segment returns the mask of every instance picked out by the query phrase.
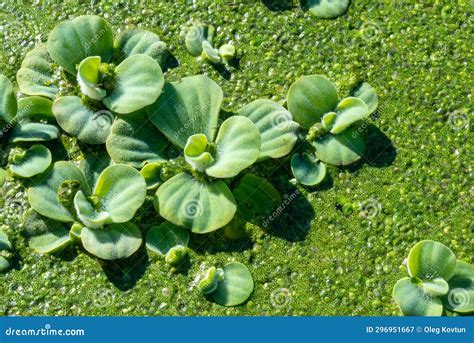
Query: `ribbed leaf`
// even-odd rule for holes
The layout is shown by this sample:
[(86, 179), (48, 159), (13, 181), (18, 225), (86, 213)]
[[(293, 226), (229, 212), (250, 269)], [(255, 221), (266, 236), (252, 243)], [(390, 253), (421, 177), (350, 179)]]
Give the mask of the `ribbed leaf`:
[(429, 240), (425, 240), (418, 243), (410, 250), (407, 261), (407, 265), (410, 276), (414, 276), (424, 280), (429, 280), (440, 277), (448, 281), (456, 269), (456, 259), (454, 253), (447, 247), (441, 243)]
[(36, 122), (45, 121), (49, 123), (54, 124), (56, 120), (52, 112), (52, 108), (53, 102), (50, 100), (43, 97), (37, 96), (32, 96), (24, 98), (18, 100), (18, 110), (16, 120), (21, 123), (32, 122)]
[(218, 118), (223, 98), (223, 94), (221, 88), (213, 81), (206, 76), (200, 75), (184, 78), (180, 82), (167, 83), (164, 88), (163, 93), (153, 105), (148, 108), (148, 114), (150, 119), (170, 141), (179, 147), (184, 148), (187, 142), (188, 137), (200, 133), (205, 134), (209, 141), (213, 141), (218, 122)]
[(155, 34), (149, 31), (141, 29), (134, 29), (132, 30), (128, 30), (123, 32), (117, 36), (114, 42), (114, 55), (118, 62), (124, 61), (123, 60), (128, 57), (137, 54), (144, 54), (151, 57), (159, 64), (162, 69), (165, 67), (166, 61), (169, 54), (166, 44), (160, 40), (160, 38)]
[(13, 86), (9, 79), (2, 74), (0, 74), (0, 119), (8, 123), (11, 122), (17, 113), (17, 102), (14, 91)]
[(397, 281), (394, 287), (392, 295), (404, 316), (442, 316), (443, 306), (441, 300), (435, 297), (430, 296), (424, 292), (419, 281), (414, 278), (407, 277)]
[(449, 309), (461, 313), (465, 313), (474, 312), (474, 265), (458, 260), (456, 264), (456, 268), (453, 276), (449, 279), (448, 283), (450, 288), (448, 294), (443, 299), (444, 306)]
[(32, 186), (28, 190), (28, 197), (31, 207), (40, 214), (49, 218), (65, 222), (73, 222), (74, 218), (71, 213), (71, 209), (66, 208), (60, 201), (61, 186), (67, 181), (77, 181), (79, 190), (86, 194), (90, 194), (90, 190), (84, 177), (80, 170), (72, 164), (64, 161), (60, 161), (55, 163), (48, 171), (33, 178)]
[(103, 103), (111, 110), (117, 113), (126, 114), (137, 111), (154, 103), (161, 93), (164, 85), (164, 75), (159, 65), (152, 57), (138, 53), (127, 58), (115, 69), (115, 78), (113, 83), (114, 87), (110, 95), (103, 99)]
[(291, 85), (287, 96), (288, 108), (295, 121), (305, 128), (309, 128), (317, 122), (319, 122), (325, 113), (332, 111), (336, 108), (338, 101), (337, 91), (333, 84), (326, 78), (320, 75), (311, 75), (302, 77)]
[(146, 245), (148, 249), (155, 253), (163, 256), (167, 254), (170, 249), (177, 246), (182, 246), (187, 247), (189, 240), (189, 232), (184, 229), (167, 222), (165, 222), (158, 226), (154, 226), (148, 231), (146, 239)]
[(259, 130), (251, 120), (242, 116), (233, 116), (224, 121), (220, 128), (216, 141), (217, 150), (214, 163), (206, 169), (206, 173), (212, 177), (221, 178), (228, 178), (236, 176), (242, 171), (257, 161), (260, 153), (261, 139)]
[(103, 62), (106, 63), (110, 61), (113, 53), (113, 34), (111, 29), (107, 22), (99, 16), (89, 15), (76, 17), (75, 19), (62, 22), (56, 26), (49, 35), (47, 45), (47, 49), (51, 58), (72, 75), (76, 76), (76, 66), (87, 57), (92, 56), (100, 56)]
[(264, 99), (259, 99), (247, 105), (240, 110), (238, 114), (247, 117), (256, 125), (260, 132), (262, 141), (260, 150), (259, 161), (269, 158), (279, 158), (284, 156), (292, 151), (296, 143), (297, 139), (298, 124), (292, 120), (292, 115), (283, 107), (272, 101)]
[(350, 128), (337, 135), (328, 134), (321, 138), (320, 138), (313, 142), (316, 149), (316, 157), (323, 162), (333, 165), (347, 165), (357, 161), (365, 154), (365, 141), (363, 136), (353, 128)]
[(336, 115), (334, 122), (330, 130), (331, 133), (336, 134), (340, 133), (346, 129), (353, 124), (359, 121), (367, 118), (370, 113), (368, 106), (361, 99), (350, 97), (342, 100), (338, 105), (335, 111)]
[(44, 96), (53, 100), (59, 91), (59, 88), (55, 79), (55, 71), (53, 67), (53, 61), (49, 55), (46, 44), (41, 44), (36, 47), (25, 55), (20, 68), (15, 76), (21, 92), (30, 95)]
[(105, 143), (110, 131), (114, 119), (112, 114), (108, 111), (99, 111), (95, 112), (86, 106), (78, 96), (66, 96), (58, 98), (54, 103), (52, 110), (60, 127), (72, 136), (87, 144), (101, 144)]
[(366, 103), (369, 109), (369, 115), (375, 111), (377, 109), (378, 105), (378, 97), (375, 90), (369, 83), (365, 82), (363, 82), (358, 88), (353, 91), (352, 96), (356, 97), (360, 99)]
[(27, 150), (19, 154), (13, 156), (13, 163), (10, 164), (10, 169), (12, 173), (20, 177), (27, 178), (31, 177), (44, 172), (51, 164), (52, 160), (52, 155), (48, 148), (41, 145), (34, 145)]
[(99, 68), (101, 61), (100, 56), (91, 56), (86, 58), (80, 63), (78, 67), (77, 78), (78, 83), (81, 89), (82, 93), (95, 100), (100, 100), (106, 96), (106, 91), (98, 86), (99, 80), (100, 79)]
[(322, 182), (325, 177), (326, 173), (326, 168), (324, 164), (311, 155), (306, 153), (301, 154), (296, 153), (292, 156), (291, 163), (291, 167), (293, 174), (298, 182), (304, 185), (310, 186), (314, 186)]
[(202, 51), (202, 44), (205, 40), (212, 44), (215, 28), (211, 25), (201, 24), (197, 24), (192, 26), (188, 32), (185, 38), (185, 43), (186, 47), (190, 54), (196, 57), (201, 55)]
[(112, 126), (111, 133), (106, 142), (107, 150), (111, 157), (115, 163), (126, 164), (139, 168), (143, 167), (147, 163), (158, 161), (167, 161), (166, 150), (168, 141), (161, 133), (148, 119), (145, 113), (137, 112), (122, 118), (117, 119)]
[(250, 272), (246, 266), (238, 262), (233, 262), (224, 266), (223, 270), (224, 272), (224, 276), (223, 280), (219, 281), (216, 289), (212, 294), (214, 301), (219, 304), (225, 306), (236, 306), (241, 304), (248, 300), (254, 289), (254, 282)]
[(26, 142), (38, 142), (56, 140), (59, 136), (59, 131), (57, 127), (53, 125), (40, 123), (32, 123), (27, 122), (18, 124), (13, 128), (9, 136), (9, 142), (13, 143)]
[(187, 228), (197, 233), (205, 233), (217, 230), (230, 222), (234, 216), (236, 211), (236, 203), (234, 197), (226, 184), (222, 181), (218, 181), (211, 183), (202, 183), (194, 179), (191, 175), (185, 173), (181, 173), (168, 180), (160, 186), (157, 192), (157, 203), (155, 204), (161, 216), (173, 224)]
[(142, 236), (138, 227), (130, 223), (123, 223), (121, 224), (114, 224), (102, 229), (91, 229), (86, 227), (82, 229), (81, 236), (81, 240), (84, 247), (88, 252), (102, 259), (109, 260), (115, 260), (129, 257), (138, 250), (142, 242)]

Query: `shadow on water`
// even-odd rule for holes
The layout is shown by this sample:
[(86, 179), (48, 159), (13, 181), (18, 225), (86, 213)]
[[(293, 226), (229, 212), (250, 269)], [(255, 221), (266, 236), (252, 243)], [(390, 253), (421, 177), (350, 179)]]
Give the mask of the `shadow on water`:
[(290, 10), (295, 7), (294, 4), (295, 0), (262, 0), (262, 2), (269, 10), (274, 11), (281, 11)]
[(137, 282), (144, 274), (150, 263), (148, 256), (144, 247), (143, 246), (140, 250), (129, 258), (125, 259), (110, 261), (100, 260), (101, 267), (109, 280), (116, 287), (122, 291), (128, 290), (134, 287)]
[[(315, 218), (315, 213), (311, 204), (303, 194), (291, 183), (287, 183), (276, 188), (283, 194), (281, 203), (265, 221), (261, 225), (266, 229), (269, 234), (286, 240), (290, 242), (296, 242), (305, 240), (311, 227), (311, 221)], [(321, 187), (328, 187), (333, 182), (329, 179), (329, 184)]]

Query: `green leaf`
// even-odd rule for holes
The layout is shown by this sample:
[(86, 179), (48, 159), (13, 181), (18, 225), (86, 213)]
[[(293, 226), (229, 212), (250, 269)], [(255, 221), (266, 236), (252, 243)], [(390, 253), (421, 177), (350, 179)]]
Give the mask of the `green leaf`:
[(218, 178), (228, 178), (233, 177), (257, 161), (260, 153), (261, 139), (259, 130), (251, 120), (242, 116), (233, 116), (224, 121), (219, 130), (216, 141), (216, 148), (217, 150), (214, 164), (206, 169), (206, 173), (210, 176)]
[(79, 167), (88, 182), (89, 186), (93, 188), (103, 170), (112, 164), (112, 162), (109, 156), (106, 151), (96, 151), (98, 152), (91, 151), (87, 151), (83, 153), (84, 158), (81, 162)]
[(103, 99), (106, 95), (106, 91), (98, 86), (99, 80), (100, 78), (99, 67), (101, 63), (101, 56), (91, 56), (86, 58), (80, 63), (78, 67), (77, 78), (78, 83), (81, 89), (82, 93), (93, 99), (98, 100)]
[(293, 150), (298, 138), (297, 133), (299, 127), (297, 123), (293, 122), (291, 113), (278, 104), (272, 101), (264, 99), (259, 99), (250, 103), (240, 110), (238, 114), (247, 117), (256, 125), (260, 132), (262, 141), (260, 150), (259, 161), (269, 158), (279, 158), (287, 155)]
[(310, 12), (318, 18), (331, 19), (338, 17), (344, 14), (347, 10), (350, 4), (350, 0), (307, 0), (306, 6), (307, 6)]
[(81, 235), (82, 229), (85, 227), (80, 223), (74, 223), (71, 227), (69, 233), (69, 234), (74, 241), (76, 241), (80, 242), (81, 240)]
[(0, 230), (0, 251), (5, 250), (10, 250), (12, 249), (12, 245), (8, 238), (7, 234), (1, 229)]
[(154, 226), (148, 231), (146, 239), (146, 245), (148, 249), (157, 254), (164, 256), (169, 252), (171, 248), (178, 246), (186, 247), (189, 242), (189, 235), (188, 231), (184, 229), (167, 222), (165, 222), (158, 226)]
[(308, 186), (314, 186), (322, 182), (326, 175), (326, 169), (325, 165), (312, 155), (305, 153), (300, 154), (296, 153), (292, 156), (291, 163), (291, 169), (297, 181), (302, 184)]
[(127, 164), (139, 168), (143, 167), (145, 164), (157, 161), (167, 161), (166, 150), (168, 145), (168, 141), (161, 133), (148, 119), (145, 113), (136, 112), (132, 115), (128, 115), (124, 118), (117, 119), (112, 126), (111, 133), (106, 142), (107, 150), (114, 162), (118, 164)]
[(207, 151), (209, 147), (209, 143), (205, 134), (196, 134), (189, 137), (186, 145), (184, 149), (185, 160), (191, 165), (193, 169), (203, 172), (215, 162), (215, 160), (211, 154), (211, 153)]
[(447, 294), (449, 290), (449, 286), (447, 282), (442, 278), (437, 278), (428, 281), (424, 281), (420, 284), (422, 288), (425, 293), (434, 297), (436, 297)]
[(217, 289), (219, 281), (223, 280), (224, 274), (224, 273), (223, 269), (217, 268), (213, 266), (208, 269), (205, 274), (201, 279), (198, 284), (198, 287), (203, 294), (211, 294)]
[(188, 137), (200, 133), (205, 134), (210, 142), (214, 141), (214, 137), (218, 123), (218, 118), (223, 98), (223, 93), (220, 87), (213, 81), (206, 76), (201, 75), (183, 78), (180, 82), (167, 83), (164, 88), (163, 93), (153, 105), (148, 108), (148, 114), (150, 119), (157, 128), (173, 143), (184, 150)]
[(108, 111), (99, 111), (95, 112), (86, 106), (78, 96), (66, 96), (58, 98), (54, 103), (52, 109), (52, 110), (60, 127), (69, 134), (83, 142), (89, 144), (101, 144), (105, 143), (110, 131), (114, 119), (112, 114)]
[(420, 281), (415, 278), (406, 277), (397, 281), (394, 287), (392, 294), (393, 297), (402, 312), (404, 316), (442, 316), (443, 306), (440, 299), (430, 296), (423, 291)]
[(140, 29), (134, 29), (132, 30), (128, 30), (121, 33), (117, 36), (114, 42), (114, 54), (119, 62), (130, 56), (138, 54), (144, 54), (151, 57), (159, 64), (162, 69), (165, 67), (169, 53), (166, 45), (156, 34), (146, 30)]
[(132, 167), (124, 165), (113, 165), (105, 169), (100, 175), (95, 186), (92, 197), (89, 200), (81, 191), (77, 192), (74, 203), (78, 216), (85, 225), (91, 228), (98, 228), (111, 223), (123, 223), (132, 219), (137, 211), (145, 201), (146, 193), (146, 185), (145, 181), (139, 172)]
[[(61, 192), (66, 192), (62, 188), (64, 182), (71, 181), (76, 181), (78, 184), (78, 189), (88, 195), (90, 191), (86, 181), (80, 170), (69, 162), (61, 161), (56, 163), (44, 173), (35, 177), (31, 186), (28, 190), (28, 199), (30, 204), (33, 209), (42, 215), (55, 220), (66, 222), (73, 222), (74, 218), (71, 213), (71, 209), (66, 208), (60, 198)], [(62, 195), (66, 197), (67, 193)]]
[(258, 216), (265, 215), (269, 215), (275, 208), (281, 204), (281, 198), (278, 191), (273, 186), (273, 185), (266, 180), (253, 174), (246, 174), (240, 181), (233, 191), (238, 207), (239, 215), (248, 221)]
[(315, 123), (320, 121), (323, 115), (328, 112), (332, 111), (336, 108), (338, 101), (337, 91), (333, 84), (326, 78), (320, 75), (311, 75), (309, 76), (304, 76), (292, 84), (289, 90), (287, 98), (289, 112), (293, 115), (294, 120), (303, 127), (308, 129)]
[(365, 82), (363, 82), (358, 88), (353, 91), (352, 96), (353, 96), (360, 99), (366, 103), (369, 109), (369, 115), (371, 114), (377, 109), (378, 105), (378, 97), (375, 90), (369, 83)]
[(316, 150), (315, 154), (318, 159), (328, 164), (335, 165), (347, 165), (357, 161), (365, 154), (365, 149), (366, 149), (364, 137), (354, 128), (350, 128), (337, 135), (328, 134), (314, 141), (313, 144)]
[(236, 306), (241, 304), (248, 300), (254, 289), (254, 282), (250, 272), (246, 266), (238, 262), (233, 262), (224, 266), (223, 270), (224, 272), (224, 278), (218, 283), (217, 288), (212, 294), (214, 301), (219, 304), (225, 306)]
[(30, 142), (38, 142), (56, 140), (59, 136), (59, 131), (57, 127), (53, 125), (40, 123), (25, 123), (21, 123), (16, 125), (12, 130), (9, 137), (9, 143)]
[(236, 56), (236, 49), (233, 45), (229, 44), (224, 44), (218, 49), (219, 54), (224, 60), (229, 61), (233, 60)]
[(81, 236), (82, 244), (86, 251), (104, 260), (113, 260), (127, 258), (134, 254), (140, 247), (142, 242), (142, 236), (138, 227), (131, 223), (124, 223), (120, 224), (114, 224), (102, 229), (91, 229), (86, 227), (82, 229)]
[(444, 306), (450, 310), (461, 313), (468, 313), (474, 311), (474, 265), (458, 260), (456, 263), (456, 268), (452, 277), (448, 280), (449, 288), (449, 292), (443, 299)]
[(416, 244), (410, 251), (407, 260), (408, 275), (417, 277), (423, 280), (430, 280), (441, 277), (448, 281), (454, 273), (456, 266), (456, 259), (454, 253), (447, 247), (441, 243), (429, 240), (425, 240)]
[(52, 108), (53, 102), (50, 100), (43, 97), (37, 96), (32, 96), (24, 98), (18, 100), (18, 108), (16, 120), (21, 123), (34, 122), (42, 122), (44, 121), (51, 124), (55, 124), (56, 120), (52, 112)]
[(2, 168), (0, 168), (0, 186), (1, 188), (4, 184), (6, 180), (7, 176), (7, 172)]
[(154, 162), (152, 163), (146, 164), (140, 171), (140, 173), (145, 180), (145, 181), (147, 185), (147, 189), (150, 190), (158, 188), (163, 182), (164, 181), (162, 178), (161, 174), (163, 166), (163, 163), (158, 162)]
[(336, 114), (335, 120), (330, 130), (331, 133), (336, 134), (341, 133), (353, 124), (368, 117), (370, 113), (368, 108), (364, 101), (354, 97), (350, 97), (344, 99), (340, 102), (335, 110)]
[(4, 272), (9, 269), (11, 265), (10, 263), (5, 257), (1, 256), (0, 257), (0, 272)]
[(74, 205), (76, 213), (82, 224), (92, 229), (96, 229), (101, 228), (105, 225), (113, 222), (110, 217), (110, 214), (102, 209), (101, 207), (97, 208), (92, 204), (90, 199), (85, 196), (81, 191), (78, 191), (74, 198)]
[(152, 57), (138, 53), (127, 58), (115, 69), (115, 78), (113, 83), (114, 87), (110, 95), (103, 99), (103, 103), (111, 110), (117, 113), (126, 114), (137, 111), (154, 103), (161, 94), (164, 84), (164, 75), (159, 65)]
[(38, 252), (45, 254), (48, 253), (53, 253), (61, 250), (67, 246), (71, 241), (69, 238), (68, 227), (63, 223), (45, 217), (34, 211), (30, 210), (25, 217), (24, 228), (24, 232), (29, 241), (29, 246)]
[(48, 254), (57, 252), (63, 249), (71, 243), (71, 238), (67, 229), (60, 227), (50, 228), (48, 232), (30, 239), (29, 244), (30, 247), (40, 253), (44, 254)]
[(9, 124), (17, 114), (17, 102), (14, 91), (13, 86), (9, 79), (2, 74), (0, 74), (0, 119), (2, 119)]
[(44, 96), (51, 99), (54, 99), (59, 91), (59, 87), (56, 83), (55, 74), (55, 70), (53, 66), (53, 61), (49, 55), (46, 44), (41, 44), (36, 47), (25, 55), (20, 68), (16, 75), (17, 82), (22, 93), (30, 95)]
[(9, 165), (11, 172), (17, 176), (25, 178), (29, 178), (38, 174), (42, 173), (50, 166), (52, 161), (52, 157), (51, 153), (48, 148), (47, 148), (42, 145), (34, 145), (27, 150), (19, 154), (13, 155), (13, 163)]
[(195, 24), (197, 25), (192, 26), (188, 32), (185, 38), (185, 43), (186, 47), (190, 54), (196, 57), (201, 55), (202, 51), (202, 44), (205, 40), (212, 44), (215, 28), (211, 25), (199, 24)]
[(52, 59), (56, 62), (72, 75), (76, 75), (76, 66), (87, 57), (92, 56), (100, 56), (103, 62), (106, 63), (110, 61), (113, 53), (113, 34), (111, 29), (107, 22), (98, 16), (90, 15), (76, 17), (75, 19), (62, 22), (56, 26), (49, 35), (47, 45), (48, 52)]
[(190, 175), (186, 173), (181, 173), (168, 180), (160, 186), (156, 194), (158, 201), (154, 204), (161, 216), (173, 224), (187, 228), (197, 233), (206, 233), (217, 230), (230, 222), (236, 213), (236, 202), (231, 192), (227, 186), (223, 181), (209, 182), (203, 183), (196, 180)]
[(219, 51), (212, 46), (208, 41), (203, 41), (202, 44), (202, 56), (203, 56), (205, 60), (207, 60), (212, 63), (217, 64), (222, 62), (220, 55), (219, 56)]

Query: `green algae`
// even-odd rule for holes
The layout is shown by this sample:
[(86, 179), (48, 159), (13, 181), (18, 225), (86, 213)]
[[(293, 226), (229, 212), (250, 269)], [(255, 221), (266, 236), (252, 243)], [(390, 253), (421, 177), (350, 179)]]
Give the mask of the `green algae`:
[[(258, 175), (267, 176), (283, 195), (282, 210), (268, 226), (248, 223), (245, 228), (251, 238), (227, 241), (220, 232), (204, 237), (192, 237), (189, 253), (191, 263), (186, 273), (175, 273), (156, 256), (142, 254), (122, 265), (101, 264), (72, 248), (57, 256), (40, 256), (29, 249), (22, 235), (21, 219), (28, 206), (22, 186), (8, 179), (2, 189), (0, 223), (15, 248), (16, 268), (2, 275), (0, 313), (6, 315), (378, 315), (399, 314), (390, 292), (395, 282), (406, 274), (400, 267), (411, 246), (422, 239), (433, 239), (449, 246), (459, 259), (473, 262), (473, 223), (466, 214), (472, 211), (472, 133), (468, 128), (472, 112), (472, 94), (467, 81), (473, 70), (468, 26), (473, 14), (466, 0), (453, 7), (449, 1), (354, 1), (345, 15), (334, 20), (319, 20), (297, 7), (277, 12), (253, 1), (169, 1), (142, 3), (97, 1), (89, 5), (73, 1), (37, 1), (38, 5), (22, 5), (11, 0), (0, 3), (0, 70), (12, 80), (26, 52), (42, 41), (57, 22), (82, 14), (99, 14), (112, 23), (113, 29), (141, 27), (157, 33), (180, 62), (179, 68), (169, 70), (165, 79), (173, 81), (185, 76), (204, 73), (220, 84), (225, 93), (224, 108), (233, 113), (252, 100), (264, 97), (283, 104), (290, 85), (301, 75), (322, 74), (333, 80), (341, 94), (348, 94), (363, 81), (369, 82), (380, 95), (379, 107), (373, 119), (379, 130), (369, 125), (369, 158), (348, 168), (327, 167), (332, 179), (314, 189), (296, 188), (272, 173), (281, 168), (290, 174), (288, 161), (277, 161), (266, 170), (251, 170)], [(248, 265), (255, 281), (255, 291), (246, 306), (225, 309), (200, 297), (194, 277), (214, 265), (223, 265), (234, 259)], [(216, 28), (215, 46), (230, 43), (239, 48), (239, 64), (224, 70), (202, 63), (189, 55), (184, 46), (185, 29), (194, 21), (213, 22)], [(144, 211), (143, 230), (158, 223)], [(341, 196), (348, 200), (343, 206), (337, 205)], [(350, 203), (352, 212), (344, 209)], [(71, 145), (77, 144), (63, 137)]]

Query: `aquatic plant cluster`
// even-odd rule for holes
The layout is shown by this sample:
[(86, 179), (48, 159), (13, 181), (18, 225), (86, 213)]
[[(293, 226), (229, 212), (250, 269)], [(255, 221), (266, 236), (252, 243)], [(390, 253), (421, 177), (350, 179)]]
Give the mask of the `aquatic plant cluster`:
[[(98, 16), (81, 16), (57, 25), (49, 35), (47, 43), (36, 47), (27, 54), (17, 75), (20, 97), (16, 96), (13, 84), (4, 76), (0, 75), (0, 116), (6, 129), (2, 135), (11, 148), (7, 171), (1, 170), (2, 184), (6, 178), (20, 179), (28, 189), (28, 200), (32, 209), (27, 215), (25, 225), (30, 247), (41, 253), (55, 253), (72, 244), (80, 245), (90, 254), (102, 260), (117, 260), (129, 258), (145, 243), (148, 250), (163, 257), (163, 261), (175, 269), (181, 268), (187, 257), (190, 234), (206, 234), (222, 229), (238, 234), (240, 224), (255, 218), (269, 215), (281, 202), (279, 191), (266, 179), (249, 171), (252, 166), (288, 156), (295, 181), (309, 187), (319, 185), (326, 177), (326, 164), (340, 166), (352, 164), (364, 156), (368, 142), (365, 125), (378, 106), (376, 91), (367, 83), (359, 84), (341, 101), (335, 86), (323, 75), (304, 75), (289, 88), (286, 107), (267, 99), (254, 100), (233, 115), (222, 110), (223, 92), (215, 82), (203, 75), (189, 76), (175, 82), (165, 82), (165, 74), (170, 54), (165, 43), (154, 33), (141, 29), (125, 31), (115, 37), (108, 23)], [(470, 264), (456, 260), (448, 248), (439, 243), (423, 241), (413, 248), (408, 258), (407, 267), (411, 278), (400, 280), (395, 286), (393, 295), (404, 315), (442, 315), (443, 306), (459, 313), (472, 311), (474, 273)], [(221, 267), (212, 266), (199, 277), (198, 287), (205, 296), (224, 306), (235, 306), (246, 302), (253, 292), (254, 281), (247, 267), (243, 263), (233, 262)], [(186, 38), (186, 47), (191, 54), (216, 64), (226, 63), (236, 58), (236, 48), (228, 43), (215, 50), (212, 41), (214, 27), (200, 24), (191, 28)], [(82, 148), (83, 159), (79, 165), (67, 158), (48, 148), (46, 142), (67, 139), (72, 136)], [(7, 270), (12, 246), (5, 234), (0, 231), (0, 270)], [(156, 224), (145, 232), (141, 226), (143, 209), (151, 206), (157, 211)], [(466, 291), (470, 300), (458, 306), (456, 302)], [(338, 15), (329, 13), (321, 16), (329, 18)], [(105, 145), (106, 150), (94, 148)], [(255, 195), (254, 189), (263, 190)]]

